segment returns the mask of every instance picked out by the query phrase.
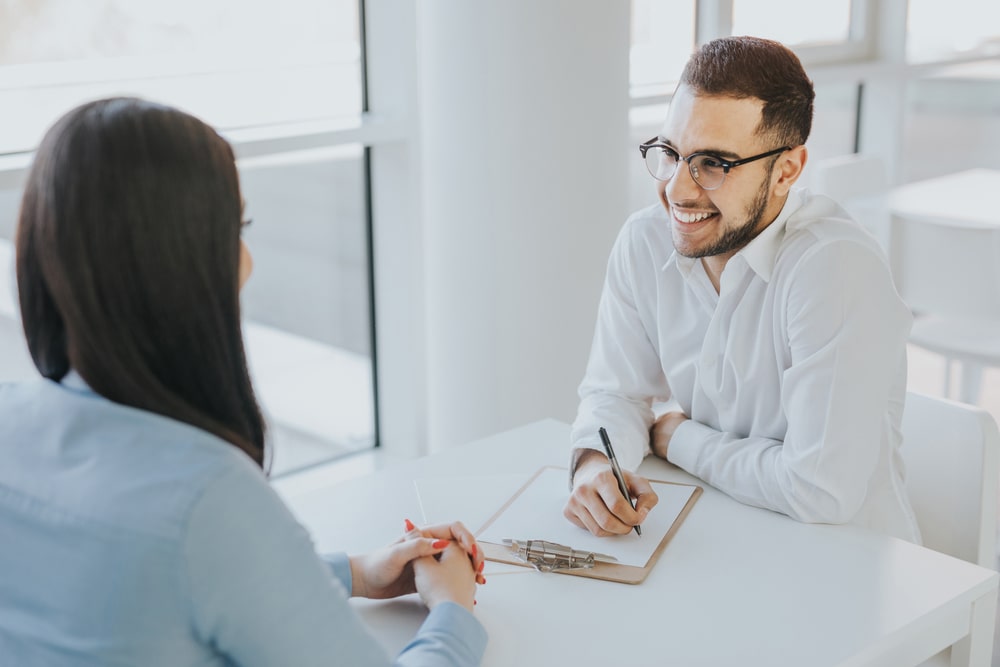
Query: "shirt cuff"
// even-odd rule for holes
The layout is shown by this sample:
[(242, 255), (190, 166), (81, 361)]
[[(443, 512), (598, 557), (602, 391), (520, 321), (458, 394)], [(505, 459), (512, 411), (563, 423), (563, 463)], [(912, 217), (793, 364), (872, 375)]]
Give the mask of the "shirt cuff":
[(352, 596), (353, 583), (349, 557), (347, 553), (334, 553), (321, 555), (321, 559), (326, 563), (331, 573), (344, 587), (348, 596)]
[(446, 635), (450, 637), (449, 646), (461, 654), (458, 664), (477, 665), (481, 663), (488, 639), (486, 630), (474, 615), (459, 604), (450, 601), (440, 603), (429, 613), (415, 639), (428, 635)]
[(693, 474), (704, 448), (705, 441), (717, 432), (712, 429), (692, 419), (687, 419), (676, 428), (668, 445), (667, 460), (688, 472)]

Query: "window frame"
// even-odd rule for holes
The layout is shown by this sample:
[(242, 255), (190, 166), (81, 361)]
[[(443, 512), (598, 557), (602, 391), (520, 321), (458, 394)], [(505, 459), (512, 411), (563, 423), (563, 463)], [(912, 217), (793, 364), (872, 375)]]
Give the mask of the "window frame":
[[(358, 115), (313, 122), (299, 122), (243, 128), (221, 132), (233, 147), (237, 160), (300, 150), (362, 144), (365, 156), (369, 282), (375, 422), (375, 449), (384, 448), (403, 458), (425, 453), (424, 405), (413, 397), (424, 397), (425, 365), (422, 356), (412, 351), (422, 349), (422, 341), (395, 335), (379, 336), (379, 323), (384, 321), (390, 330), (400, 330), (400, 322), (418, 332), (423, 331), (422, 285), (419, 234), (419, 224), (412, 225), (412, 202), (418, 201), (418, 136), (416, 77), (416, 11), (411, 2), (400, 5), (389, 0), (357, 0), (362, 53), (361, 72), (363, 109)], [(22, 189), (35, 150), (0, 153), (0, 189)], [(403, 276), (398, 280), (378, 279), (391, 274)], [(51, 65), (38, 66), (48, 72), (55, 71)], [(392, 420), (379, 419), (388, 413)]]

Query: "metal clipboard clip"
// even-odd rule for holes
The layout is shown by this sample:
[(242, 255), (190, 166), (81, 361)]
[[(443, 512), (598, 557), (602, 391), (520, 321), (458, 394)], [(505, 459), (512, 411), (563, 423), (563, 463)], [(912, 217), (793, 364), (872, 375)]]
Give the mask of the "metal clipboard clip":
[(592, 569), (597, 562), (615, 563), (618, 559), (613, 556), (592, 552), (575, 550), (567, 546), (544, 540), (519, 540), (506, 538), (501, 541), (517, 559), (530, 564), (536, 569), (542, 572), (547, 572), (571, 569)]

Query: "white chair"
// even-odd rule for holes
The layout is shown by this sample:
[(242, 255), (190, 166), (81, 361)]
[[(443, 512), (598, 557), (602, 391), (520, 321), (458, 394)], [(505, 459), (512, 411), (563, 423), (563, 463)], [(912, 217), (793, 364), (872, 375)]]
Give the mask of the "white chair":
[(981, 408), (947, 400), (908, 392), (902, 423), (903, 444), (901, 450), (905, 465), (906, 484), (922, 535), (925, 546), (991, 569), (995, 569), (998, 507), (1000, 480), (1000, 432), (993, 417)]
[(917, 317), (910, 335), (911, 343), (945, 357), (944, 396), (952, 396), (951, 378), (953, 363), (961, 365), (961, 382), (958, 393), (959, 400), (973, 404), (977, 402), (980, 390), (982, 369), (988, 366), (1000, 366), (1000, 229), (931, 218), (895, 218), (893, 222), (892, 242), (894, 275), (902, 296)]
[[(998, 508), (998, 486), (1000, 482), (1000, 435), (995, 420), (985, 411), (977, 407), (909, 392), (907, 396), (902, 425), (903, 442), (902, 453), (906, 470), (906, 485), (923, 538), (925, 547), (995, 570)], [(930, 658), (922, 667), (951, 665), (986, 664), (983, 656), (971, 656), (968, 642), (961, 642)], [(982, 623), (996, 624), (995, 608)]]
[[(1000, 365), (1000, 229), (961, 224), (949, 220), (896, 218), (890, 214), (887, 175), (882, 159), (872, 155), (854, 154), (819, 160), (812, 169), (811, 188), (833, 198), (874, 235), (887, 254), (897, 289), (916, 317), (909, 342), (945, 358), (943, 394), (974, 405), (978, 400), (983, 367)], [(961, 379), (957, 393), (952, 393), (952, 369), (956, 363), (961, 367)]]
[(812, 167), (810, 188), (813, 192), (826, 195), (838, 202), (876, 238), (888, 255), (890, 251), (890, 219), (888, 207), (888, 178), (883, 161), (877, 155), (851, 154), (819, 160)]

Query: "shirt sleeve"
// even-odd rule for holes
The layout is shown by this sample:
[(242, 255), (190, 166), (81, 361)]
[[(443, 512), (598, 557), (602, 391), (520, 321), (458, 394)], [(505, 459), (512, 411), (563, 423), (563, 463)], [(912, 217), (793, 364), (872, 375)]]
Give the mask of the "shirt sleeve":
[(649, 450), (649, 430), (653, 421), (652, 401), (669, 400), (670, 394), (657, 351), (637, 307), (637, 297), (632, 280), (632, 253), (636, 251), (632, 238), (633, 225), (630, 221), (623, 228), (612, 251), (599, 306), (595, 333), (585, 376), (579, 390), (581, 400), (571, 433), (571, 441), (574, 451), (578, 448), (603, 450), (598, 434), (598, 427), (605, 427), (614, 445), (616, 456), (624, 468), (635, 471)]
[(885, 261), (873, 251), (854, 241), (836, 241), (803, 255), (790, 278), (783, 303), (790, 362), (781, 381), (781, 407), (788, 423), (784, 441), (722, 432), (690, 420), (677, 427), (668, 449), (667, 459), (744, 503), (775, 510), (806, 522), (845, 523), (861, 508), (885, 441), (889, 408), (895, 387), (905, 386), (905, 342), (913, 318), (897, 294)]
[(412, 641), (393, 662), (349, 605), (350, 569), (346, 555), (332, 555), (325, 564), (316, 554), (311, 540), (258, 471), (248, 463), (239, 465), (212, 482), (192, 510), (183, 546), (192, 606), (193, 627), (200, 640), (239, 666), (290, 664), (303, 666), (341, 664), (364, 666), (401, 665), (433, 665), (466, 666), (479, 665), (486, 645), (486, 633), (473, 615), (458, 605), (441, 604), (432, 610)]

